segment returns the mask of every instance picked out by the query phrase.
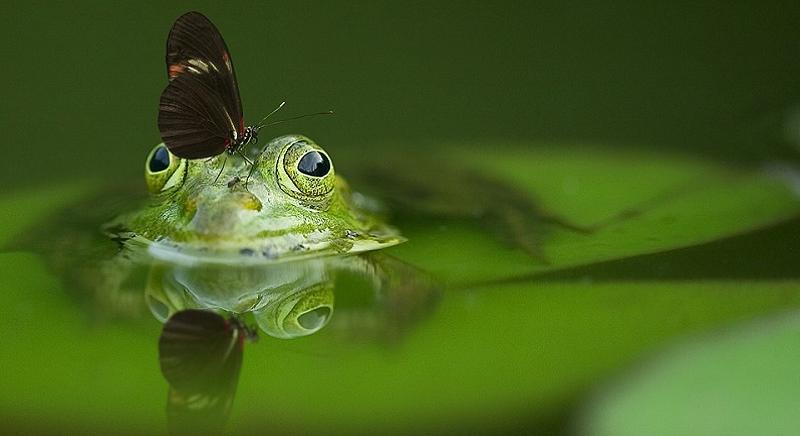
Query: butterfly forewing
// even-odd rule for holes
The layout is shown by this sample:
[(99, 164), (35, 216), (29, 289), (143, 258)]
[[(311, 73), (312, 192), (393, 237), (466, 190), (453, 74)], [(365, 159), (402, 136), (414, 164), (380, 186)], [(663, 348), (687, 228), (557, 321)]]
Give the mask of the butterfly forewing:
[(219, 90), (232, 114), (241, 116), (242, 112), (238, 87), (230, 53), (219, 31), (208, 18), (197, 12), (188, 12), (177, 19), (168, 35), (166, 60), (168, 76), (171, 80), (179, 75), (186, 73), (199, 75), (215, 81), (215, 87)]
[(194, 159), (214, 156), (221, 153), (232, 144), (236, 143), (244, 131), (242, 108), (234, 70), (228, 49), (219, 31), (205, 16), (196, 12), (189, 12), (176, 20), (168, 36), (166, 57), (167, 71), (170, 82), (162, 94), (159, 111), (159, 128), (164, 142), (173, 153), (180, 157)]

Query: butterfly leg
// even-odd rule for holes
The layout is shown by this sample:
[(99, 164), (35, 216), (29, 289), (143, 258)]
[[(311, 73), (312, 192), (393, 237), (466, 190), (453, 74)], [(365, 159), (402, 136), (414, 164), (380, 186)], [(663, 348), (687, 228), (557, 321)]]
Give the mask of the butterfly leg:
[(244, 186), (245, 190), (248, 190), (248, 186), (249, 180), (252, 175), (253, 174), (256, 167), (256, 162), (257, 164), (260, 159), (261, 155), (260, 154), (252, 165), (251, 163), (250, 169), (244, 183)]
[(241, 157), (250, 165), (254, 165), (252, 161), (248, 158), (244, 154), (241, 150), (242, 149), (237, 149), (237, 151), (236, 151), (239, 155)]
[(214, 183), (216, 183), (220, 177), (224, 169), (225, 165), (227, 161), (227, 155), (226, 155), (223, 161), (223, 163), (214, 181)]

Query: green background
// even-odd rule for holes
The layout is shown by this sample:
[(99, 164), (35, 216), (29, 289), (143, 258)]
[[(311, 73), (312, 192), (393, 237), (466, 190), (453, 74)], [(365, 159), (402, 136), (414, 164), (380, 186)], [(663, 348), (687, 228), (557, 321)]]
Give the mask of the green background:
[(783, 139), (782, 116), (800, 97), (800, 4), (794, 1), (741, 2), (707, 1), (691, 5), (643, 1), (583, 2), (371, 2), (367, 1), (341, 2), (8, 2), (0, 4), (0, 45), (2, 52), (0, 120), (5, 146), (0, 182), (4, 188), (29, 183), (32, 177), (83, 173), (139, 176), (137, 161), (159, 138), (155, 120), (159, 95), (166, 83), (164, 44), (172, 20), (189, 9), (206, 13), (222, 31), (234, 58), (247, 120), (259, 119), (285, 98), (285, 115), (335, 109), (336, 117), (302, 121), (272, 132), (302, 131), (332, 150), (350, 147), (377, 153), (380, 143), (451, 139), (522, 139), (573, 140), (654, 147), (678, 148), (723, 158), (745, 160), (797, 154)]
[[(660, 2), (318, 2), (140, 2), (4, 2), (0, 7), (1, 87), (0, 120), (5, 146), (0, 166), (0, 242), (12, 241), (55, 208), (71, 204), (90, 186), (140, 180), (144, 155), (159, 139), (156, 123), (158, 97), (166, 83), (163, 44), (172, 21), (183, 12), (196, 9), (209, 16), (225, 36), (236, 68), (247, 120), (257, 120), (285, 99), (284, 116), (334, 109), (337, 115), (299, 121), (262, 134), (301, 132), (317, 140), (334, 158), (355, 155), (380, 160), (389, 147), (426, 158), (425, 147), (438, 146), (453, 162), (483, 169), (581, 224), (591, 224), (682, 185), (703, 187), (648, 209), (641, 217), (586, 238), (564, 231), (551, 233), (546, 250), (554, 264), (545, 266), (502, 244), (473, 222), (419, 219), (396, 223), (411, 240), (391, 252), (441, 278), (450, 288), (432, 314), (394, 345), (339, 342), (330, 331), (295, 341), (265, 340), (247, 350), (231, 428), (240, 432), (396, 430), (570, 432), (579, 419), (595, 419), (602, 435), (644, 428), (652, 422), (639, 416), (672, 417), (681, 424), (710, 417), (685, 415), (670, 395), (694, 388), (691, 378), (658, 379), (609, 403), (610, 416), (591, 408), (592, 392), (627, 376), (644, 355), (657, 359), (664, 345), (755, 318), (798, 308), (798, 203), (786, 186), (758, 171), (764, 162), (796, 163), (800, 154), (800, 121), (792, 122), (800, 92), (800, 2), (705, 2), (687, 6)], [(0, 318), (0, 421), (12, 428), (33, 431), (100, 430), (163, 431), (166, 384), (158, 372), (155, 342), (160, 325), (148, 315), (136, 321), (106, 320), (90, 314), (38, 256), (25, 252), (0, 253), (3, 314)], [(753, 369), (745, 387), (767, 380), (758, 411), (735, 402), (719, 416), (747, 416), (749, 423), (774, 422), (795, 387), (765, 366), (766, 379)], [(797, 348), (781, 354), (757, 346), (745, 368), (765, 362), (781, 369), (793, 363)], [(742, 382), (741, 367), (705, 357), (697, 368)], [(737, 340), (734, 331), (728, 356), (744, 356), (754, 344)], [(664, 418), (664, 433), (678, 434)], [(786, 337), (797, 337), (793, 324)]]

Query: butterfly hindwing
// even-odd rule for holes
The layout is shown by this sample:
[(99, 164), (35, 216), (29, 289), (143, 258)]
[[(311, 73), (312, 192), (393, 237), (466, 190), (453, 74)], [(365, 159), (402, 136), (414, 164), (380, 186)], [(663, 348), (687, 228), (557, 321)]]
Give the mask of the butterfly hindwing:
[(222, 153), (229, 145), (237, 140), (240, 122), (236, 122), (223, 103), (220, 96), (202, 80), (191, 74), (176, 76), (162, 93), (159, 108), (158, 124), (162, 139), (173, 154), (182, 158), (193, 159), (211, 157)]

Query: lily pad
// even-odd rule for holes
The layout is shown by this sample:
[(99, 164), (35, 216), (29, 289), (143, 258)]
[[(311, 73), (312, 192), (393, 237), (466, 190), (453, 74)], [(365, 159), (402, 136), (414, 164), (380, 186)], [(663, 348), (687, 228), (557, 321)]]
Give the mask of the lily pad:
[(752, 323), (706, 336), (672, 348), (639, 368), (631, 375), (609, 386), (592, 399), (581, 419), (581, 434), (622, 436), (629, 435), (723, 435), (727, 436), (763, 434), (776, 435), (794, 435), (800, 427), (799, 406), (800, 379), (797, 375), (797, 366), (800, 361), (800, 316), (796, 312), (773, 319)]
[(745, 232), (788, 219), (800, 213), (800, 201), (785, 183), (767, 172), (757, 169), (730, 167), (688, 156), (633, 150), (607, 149), (589, 146), (526, 146), (493, 148), (491, 153), (466, 145), (452, 146), (451, 161), (469, 171), (483, 174), (524, 192), (544, 210), (574, 224), (595, 230), (585, 233), (550, 225), (542, 241), (544, 261), (535, 259), (521, 250), (498, 241), (474, 223), (464, 220), (414, 220), (399, 225), (410, 241), (391, 250), (394, 254), (410, 262), (424, 265), (446, 282), (459, 285), (530, 274), (694, 245)]

